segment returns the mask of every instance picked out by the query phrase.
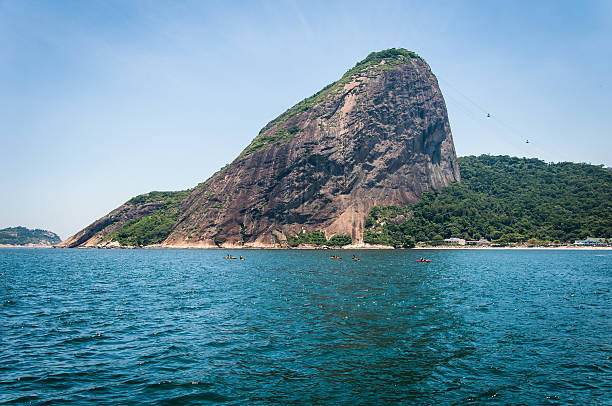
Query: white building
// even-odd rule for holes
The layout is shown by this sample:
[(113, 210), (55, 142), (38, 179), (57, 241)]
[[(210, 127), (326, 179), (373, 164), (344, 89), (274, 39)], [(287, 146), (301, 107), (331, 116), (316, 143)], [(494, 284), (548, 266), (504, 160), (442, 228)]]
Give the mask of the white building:
[(466, 245), (466, 239), (456, 238), (452, 237), (454, 238), (449, 238), (444, 240), (445, 244), (448, 245), (458, 245), (462, 246)]

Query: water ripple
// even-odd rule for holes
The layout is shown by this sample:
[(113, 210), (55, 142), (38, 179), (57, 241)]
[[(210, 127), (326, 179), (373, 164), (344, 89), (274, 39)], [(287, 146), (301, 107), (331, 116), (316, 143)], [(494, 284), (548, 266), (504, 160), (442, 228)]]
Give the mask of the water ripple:
[[(502, 251), (358, 252), (361, 261), (330, 261), (327, 251), (236, 251), (248, 261), (225, 261), (220, 251), (138, 250), (30, 250), (0, 249), (0, 404), (8, 404), (248, 404), (462, 404), (467, 402), (502, 404), (612, 404), (611, 256), (590, 252)], [(412, 262), (423, 254), (433, 260), (426, 266)]]

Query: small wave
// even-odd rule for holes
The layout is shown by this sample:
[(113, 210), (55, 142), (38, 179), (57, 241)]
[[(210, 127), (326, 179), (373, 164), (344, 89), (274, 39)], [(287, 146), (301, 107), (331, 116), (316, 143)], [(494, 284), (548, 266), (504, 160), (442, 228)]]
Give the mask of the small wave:
[(482, 392), (470, 396), (465, 399), (465, 401), (470, 402), (475, 402), (484, 401), (488, 399), (495, 399), (499, 397), (504, 393), (508, 391), (518, 390), (519, 388), (513, 385), (508, 386), (503, 386), (490, 388)]
[(202, 402), (228, 402), (233, 399), (223, 395), (216, 392), (209, 392), (198, 392), (180, 396), (170, 398), (160, 401), (161, 404), (175, 404), (179, 405), (190, 404), (199, 404)]
[[(166, 392), (174, 390), (182, 390), (187, 389), (191, 391), (199, 391), (209, 389), (213, 386), (211, 383), (203, 382), (195, 380), (187, 381), (179, 381), (166, 380), (147, 384), (144, 388), (145, 391), (162, 392)], [(170, 399), (177, 399), (183, 397), (181, 396)]]
[(36, 401), (40, 399), (39, 396), (35, 395), (26, 395), (18, 397), (12, 399), (4, 400), (3, 399), (2, 404), (23, 404), (30, 403)]
[(83, 336), (71, 338), (62, 341), (62, 344), (69, 344), (84, 343), (92, 341), (94, 341), (102, 339), (108, 339), (108, 337), (106, 337), (100, 333), (99, 332), (92, 335)]

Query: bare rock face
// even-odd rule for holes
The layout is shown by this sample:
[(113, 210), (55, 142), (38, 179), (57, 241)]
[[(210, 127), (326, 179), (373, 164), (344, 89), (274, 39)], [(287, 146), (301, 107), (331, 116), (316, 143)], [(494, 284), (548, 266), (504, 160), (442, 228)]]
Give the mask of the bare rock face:
[(206, 241), (211, 244), (266, 246), (282, 243), (283, 235), (295, 235), (303, 229), (307, 231), (324, 230), (327, 236), (346, 234), (355, 242), (361, 242), (365, 219), (374, 205), (403, 205), (417, 201), (425, 191), (441, 188), (460, 178), (444, 101), (435, 77), (422, 59), (407, 51), (395, 50), (373, 54), (333, 85), (289, 110), (266, 126), (246, 150), (228, 167), (194, 190), (186, 202), (186, 211), (165, 243), (176, 244)]
[[(393, 49), (371, 54), (338, 80), (313, 96), (299, 103), (268, 124), (245, 150), (229, 165), (193, 190), (180, 204), (180, 214), (162, 246), (227, 247), (262, 247), (285, 246), (287, 236), (307, 231), (323, 230), (328, 238), (334, 235), (349, 235), (354, 243), (361, 243), (366, 218), (374, 205), (404, 205), (415, 202), (427, 191), (444, 187), (460, 177), (445, 104), (436, 79), (426, 62), (413, 53), (402, 49)], [(85, 230), (77, 235), (81, 246), (85, 240)], [(146, 208), (131, 208), (135, 212), (146, 212)], [(100, 219), (90, 227), (101, 228)]]

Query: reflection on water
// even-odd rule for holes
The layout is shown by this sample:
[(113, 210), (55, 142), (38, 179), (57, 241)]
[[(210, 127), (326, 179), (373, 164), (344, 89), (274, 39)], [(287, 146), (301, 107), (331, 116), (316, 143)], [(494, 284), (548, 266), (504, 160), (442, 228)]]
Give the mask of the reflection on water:
[[(500, 251), (355, 251), (361, 261), (353, 263), (350, 252), (341, 252), (342, 260), (329, 260), (330, 251), (232, 251), (248, 261), (225, 260), (225, 251), (128, 250), (36, 250), (0, 249), (0, 402), (100, 404), (176, 402), (180, 404), (219, 402), (232, 404), (305, 403), (349, 403), (372, 404), (392, 402), (441, 403), (488, 402), (504, 404), (575, 403), (603, 404), (612, 402), (611, 270), (609, 254), (597, 252)], [(413, 262), (425, 254), (432, 263)]]

